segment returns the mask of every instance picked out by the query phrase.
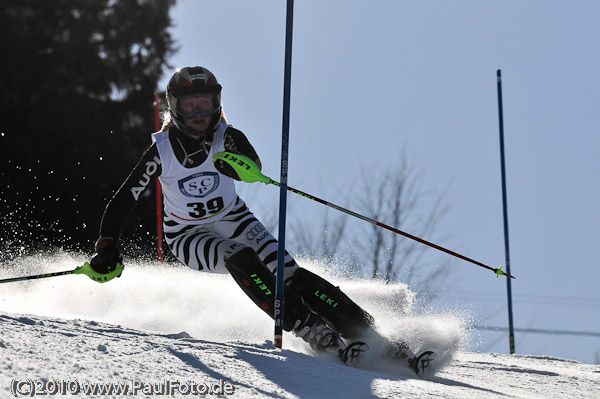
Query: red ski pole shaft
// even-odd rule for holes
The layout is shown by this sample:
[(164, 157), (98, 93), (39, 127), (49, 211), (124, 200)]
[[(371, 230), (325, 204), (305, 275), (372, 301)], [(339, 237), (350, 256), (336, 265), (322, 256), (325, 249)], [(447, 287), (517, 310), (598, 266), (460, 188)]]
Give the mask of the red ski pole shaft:
[[(499, 275), (501, 274), (514, 279), (515, 277), (497, 268), (492, 267), (463, 255), (413, 235), (400, 230), (365, 216), (326, 201), (288, 186), (287, 190), (330, 207), (378, 226), (428, 246), (456, 257), (492, 271)], [(279, 186), (278, 182), (272, 180), (271, 184)]]

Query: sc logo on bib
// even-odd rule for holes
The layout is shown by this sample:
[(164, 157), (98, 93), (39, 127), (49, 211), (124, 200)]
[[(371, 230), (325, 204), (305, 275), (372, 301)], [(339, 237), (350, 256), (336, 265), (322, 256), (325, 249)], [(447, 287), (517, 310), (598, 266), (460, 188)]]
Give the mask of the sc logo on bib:
[(215, 172), (199, 172), (178, 181), (178, 185), (181, 193), (187, 197), (200, 198), (205, 197), (217, 189), (219, 185), (219, 175)]

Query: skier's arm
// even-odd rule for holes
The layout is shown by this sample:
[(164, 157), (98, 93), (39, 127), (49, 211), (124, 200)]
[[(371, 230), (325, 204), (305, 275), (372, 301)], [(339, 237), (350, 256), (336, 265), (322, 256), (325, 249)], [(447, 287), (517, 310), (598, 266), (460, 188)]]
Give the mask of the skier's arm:
[(126, 220), (138, 202), (143, 193), (147, 190), (151, 183), (162, 171), (161, 164), (155, 142), (146, 151), (127, 178), (106, 206), (102, 219), (100, 229), (100, 239), (106, 238), (110, 238), (116, 242), (120, 236)]
[[(243, 132), (232, 127), (229, 127), (225, 133), (225, 151), (246, 156), (256, 163), (260, 170), (262, 168), (260, 158), (251, 144)], [(215, 165), (219, 171), (227, 176), (239, 181), (240, 179), (231, 166), (224, 162)]]

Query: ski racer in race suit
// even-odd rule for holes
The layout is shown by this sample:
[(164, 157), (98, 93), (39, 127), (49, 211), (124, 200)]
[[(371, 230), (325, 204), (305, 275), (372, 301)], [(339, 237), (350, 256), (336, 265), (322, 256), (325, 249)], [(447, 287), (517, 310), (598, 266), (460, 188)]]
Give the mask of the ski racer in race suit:
[[(100, 236), (96, 243), (96, 253), (90, 263), (93, 270), (104, 275), (112, 273), (114, 278), (116, 265), (123, 262), (118, 249), (118, 241), (127, 217), (152, 180), (158, 177), (161, 183), (164, 200), (164, 214), (163, 223), (166, 242), (173, 253), (182, 263), (195, 270), (218, 273), (229, 273), (249, 297), (270, 316), (274, 318), (274, 297), (276, 281), (277, 241), (236, 194), (234, 180), (240, 180), (233, 168), (225, 163), (213, 163), (213, 154), (226, 151), (247, 156), (260, 167), (260, 159), (244, 134), (227, 123), (221, 106), (221, 87), (214, 75), (206, 68), (195, 66), (178, 69), (169, 81), (166, 92), (168, 107), (162, 129), (152, 135), (152, 143), (106, 207), (101, 221)], [(346, 346), (340, 338), (353, 341), (372, 327), (373, 318), (335, 286), (319, 276), (297, 265), (294, 259), (286, 251), (285, 270), (284, 330), (293, 332), (304, 339), (315, 350), (337, 353)]]

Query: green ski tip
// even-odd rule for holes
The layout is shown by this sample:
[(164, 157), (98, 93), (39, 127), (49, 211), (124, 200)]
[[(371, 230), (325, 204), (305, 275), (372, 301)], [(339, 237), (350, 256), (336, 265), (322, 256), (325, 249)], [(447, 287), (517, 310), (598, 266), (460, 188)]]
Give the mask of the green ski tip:
[(498, 278), (503, 275), (504, 275), (504, 272), (502, 270), (502, 266), (500, 266), (500, 267), (496, 269), (496, 274), (497, 278)]

